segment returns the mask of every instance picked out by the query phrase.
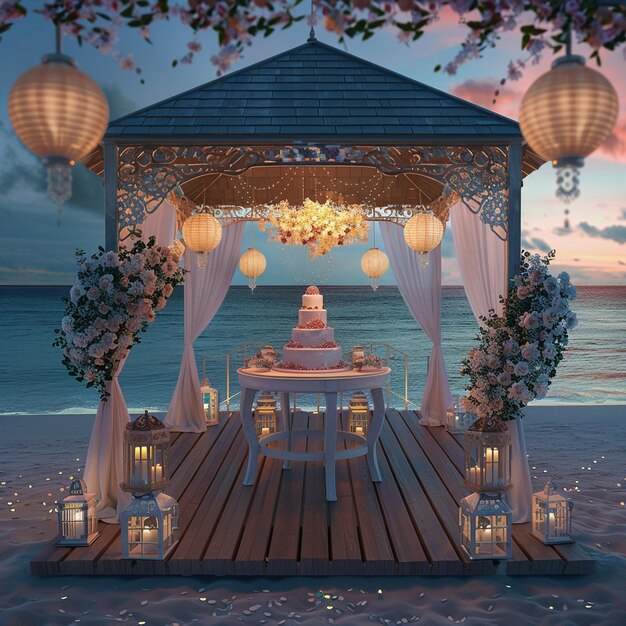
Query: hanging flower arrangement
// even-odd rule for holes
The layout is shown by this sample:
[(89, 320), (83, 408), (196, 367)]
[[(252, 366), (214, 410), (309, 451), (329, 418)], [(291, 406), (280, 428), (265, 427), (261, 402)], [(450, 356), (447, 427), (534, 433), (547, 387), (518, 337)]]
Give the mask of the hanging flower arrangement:
[(269, 218), (259, 220), (259, 228), (263, 231), (269, 230), (272, 240), (289, 245), (306, 245), (312, 258), (323, 256), (336, 246), (348, 245), (358, 241), (366, 242), (369, 229), (361, 205), (339, 205), (327, 200), (323, 205), (307, 198), (301, 207), (291, 207), (287, 201), (283, 201), (271, 207)]
[(169, 248), (156, 246), (153, 236), (147, 244), (138, 240), (130, 250), (121, 247), (118, 253), (101, 249), (88, 259), (84, 251), (78, 250), (76, 256), (79, 269), (69, 297), (63, 299), (67, 306), (61, 325), (53, 344), (63, 350), (63, 363), (71, 376), (91, 387), (97, 387), (103, 401), (107, 399), (106, 383), (112, 380), (120, 362), (125, 358), (133, 345), (141, 341), (140, 335), (156, 317), (156, 312), (164, 307), (175, 286), (183, 282), (183, 271), (179, 265), (180, 257)]
[(460, 373), (470, 378), (467, 397), (461, 398), (461, 404), (468, 412), (476, 414), (479, 418), (514, 419), (521, 416), (521, 409), (533, 400), (544, 398), (568, 344), (568, 332), (577, 325), (576, 314), (570, 310), (570, 301), (576, 297), (576, 290), (566, 272), (562, 272), (556, 277), (550, 273), (549, 264), (556, 254), (552, 250), (545, 258), (523, 251), (520, 275), (516, 276), (507, 298), (502, 300), (505, 314), (483, 318), (485, 325), (479, 331), (479, 347), (470, 350), (467, 358), (463, 361)]

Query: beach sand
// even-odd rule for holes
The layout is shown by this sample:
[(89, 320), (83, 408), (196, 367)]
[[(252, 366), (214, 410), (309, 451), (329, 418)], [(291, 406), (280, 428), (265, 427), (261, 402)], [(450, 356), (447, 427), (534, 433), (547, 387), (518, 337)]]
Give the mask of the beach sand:
[(549, 407), (529, 414), (524, 423), (532, 475), (537, 489), (550, 476), (574, 499), (574, 535), (598, 560), (596, 573), (586, 577), (376, 578), (339, 577), (321, 578), (255, 578), (165, 577), (151, 578), (77, 577), (37, 578), (30, 575), (29, 562), (56, 533), (55, 501), (63, 497), (73, 475), (80, 477), (94, 415), (0, 416), (1, 435), (0, 459), (0, 625), (11, 626), (126, 623), (154, 625), (219, 624), (387, 624), (504, 624), (511, 626), (531, 624), (626, 625), (626, 406), (608, 410), (590, 406), (570, 411), (565, 407)]

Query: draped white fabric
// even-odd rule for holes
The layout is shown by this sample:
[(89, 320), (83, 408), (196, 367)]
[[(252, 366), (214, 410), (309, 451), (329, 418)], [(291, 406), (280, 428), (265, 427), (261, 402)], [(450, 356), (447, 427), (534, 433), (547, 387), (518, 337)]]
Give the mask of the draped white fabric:
[[(505, 242), (495, 235), (488, 225), (484, 223), (463, 204), (458, 203), (449, 211), (455, 248), (466, 295), (476, 319), (480, 323), (480, 316), (488, 316), (490, 308), (500, 315), (503, 309), (498, 299), (507, 292), (507, 278), (505, 269), (506, 249)], [(532, 489), (523, 429), (521, 419), (507, 422), (508, 430), (512, 438), (512, 489), (507, 492), (507, 499), (513, 510), (512, 518), (514, 523), (523, 523), (531, 520), (531, 511)]]
[(195, 255), (188, 250), (185, 254), (185, 266), (188, 272), (185, 277), (184, 292), (184, 348), (178, 382), (168, 409), (166, 424), (175, 432), (202, 432), (206, 430), (206, 422), (200, 389), (200, 382), (192, 343), (206, 328), (223, 302), (231, 282), (239, 257), (246, 222), (238, 222), (224, 227), (222, 239), (220, 245), (208, 255), (207, 265), (204, 269), (197, 266)]
[(441, 252), (439, 248), (429, 254), (429, 264), (422, 269), (417, 254), (408, 247), (404, 239), (402, 226), (384, 221), (381, 230), (385, 246), (398, 287), (411, 313), (433, 343), (427, 378), (421, 405), (421, 424), (431, 426), (446, 425), (446, 412), (451, 403), (451, 396), (441, 344)]
[[(107, 390), (110, 394), (107, 402), (100, 401), (91, 436), (84, 471), (84, 479), (90, 492), (94, 492), (98, 500), (97, 511), (98, 517), (109, 522), (117, 522), (117, 514), (130, 502), (130, 496), (121, 490), (119, 486), (123, 478), (123, 434), (126, 424), (130, 419), (119, 381), (119, 376), (127, 359), (123, 359), (119, 364), (116, 372), (111, 382), (107, 384)], [(156, 244), (165, 247), (170, 245), (176, 233), (176, 216), (175, 207), (164, 201), (154, 213), (149, 214), (141, 226), (143, 240), (147, 242), (150, 236), (155, 236)]]
[(451, 208), (450, 215), (451, 227), (461, 275), (466, 294), (474, 315), (479, 322), (481, 316), (488, 316), (490, 308), (499, 314), (502, 309), (499, 299), (506, 291), (506, 245), (480, 218), (460, 202)]

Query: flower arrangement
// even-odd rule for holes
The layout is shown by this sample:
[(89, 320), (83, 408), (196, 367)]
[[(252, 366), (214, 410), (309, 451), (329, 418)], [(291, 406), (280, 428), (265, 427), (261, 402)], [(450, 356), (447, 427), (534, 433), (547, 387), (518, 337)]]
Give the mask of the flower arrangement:
[(354, 369), (360, 370), (364, 367), (371, 367), (379, 369), (383, 367), (383, 363), (381, 358), (374, 354), (365, 354), (362, 359), (358, 359), (352, 363)]
[(291, 207), (287, 201), (282, 201), (272, 207), (268, 218), (259, 221), (259, 228), (264, 231), (270, 229), (273, 240), (290, 245), (307, 245), (311, 257), (323, 256), (335, 246), (348, 245), (358, 241), (366, 242), (369, 229), (363, 213), (361, 205), (338, 205), (328, 200), (323, 205), (307, 198), (301, 207)]
[(153, 237), (146, 243), (137, 241), (130, 250), (121, 246), (118, 253), (99, 248), (97, 253), (88, 258), (83, 250), (76, 251), (78, 273), (69, 297), (63, 299), (67, 306), (60, 329), (55, 330), (57, 336), (52, 344), (63, 350), (63, 363), (71, 376), (99, 390), (101, 399), (107, 401), (106, 383), (112, 380), (119, 364), (127, 355), (132, 346), (141, 341), (140, 333), (146, 330), (149, 322), (155, 321), (157, 311), (164, 308), (176, 285), (182, 283), (184, 273), (179, 265), (180, 257), (170, 249), (157, 246)]
[(319, 288), (315, 286), (308, 286), (305, 292), (306, 295), (319, 295), (320, 293)]
[(570, 301), (576, 297), (576, 289), (570, 282), (569, 276), (565, 271), (554, 277), (548, 268), (556, 253), (552, 251), (544, 258), (523, 251), (522, 255), (521, 272), (515, 279), (506, 299), (500, 299), (505, 308), (502, 316), (493, 315), (483, 319), (485, 324), (478, 333), (479, 347), (472, 349), (462, 363), (461, 374), (470, 378), (467, 396), (460, 399), (463, 408), (481, 418), (496, 418), (510, 420), (521, 416), (521, 409), (534, 399), (544, 398), (568, 343), (569, 333), (577, 324), (576, 314), (570, 310)]
[(333, 340), (325, 340), (318, 346), (314, 346), (317, 348), (323, 349), (324, 348), (337, 348), (338, 344)]
[(285, 344), (285, 347), (290, 348), (302, 348), (305, 346), (300, 342), (292, 340), (291, 340)]
[(303, 323), (298, 325), (296, 328), (301, 329), (313, 330), (314, 329), (322, 329), (326, 328), (326, 324), (320, 319), (316, 318)]
[(260, 354), (256, 354), (249, 358), (244, 361), (244, 366), (250, 368), (248, 367), (253, 367), (263, 369), (269, 369), (275, 365), (275, 358), (271, 356), (265, 356)]
[(300, 364), (293, 362), (283, 360), (275, 365), (276, 368), (293, 370), (306, 371), (326, 371), (342, 369), (346, 368), (348, 365), (345, 361), (341, 361), (331, 366), (313, 369), (305, 367)]

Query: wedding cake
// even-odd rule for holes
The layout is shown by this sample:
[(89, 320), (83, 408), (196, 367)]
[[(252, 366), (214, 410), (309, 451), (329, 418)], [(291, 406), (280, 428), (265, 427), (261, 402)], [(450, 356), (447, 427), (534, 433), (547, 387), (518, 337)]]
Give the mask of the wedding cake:
[(323, 296), (319, 292), (318, 287), (310, 286), (302, 297), (302, 304), (298, 316), (298, 325), (292, 329), (291, 341), (284, 345), (282, 362), (278, 366), (284, 369), (311, 370), (340, 369), (345, 365), (342, 360), (342, 349), (334, 340), (334, 328), (327, 326), (327, 312), (324, 306)]

